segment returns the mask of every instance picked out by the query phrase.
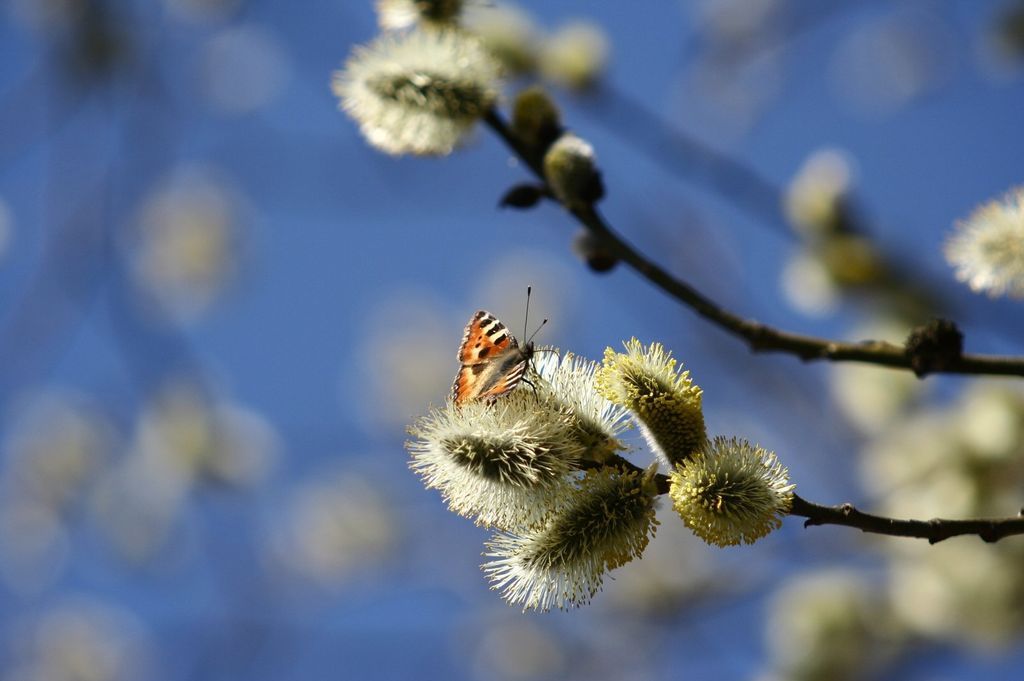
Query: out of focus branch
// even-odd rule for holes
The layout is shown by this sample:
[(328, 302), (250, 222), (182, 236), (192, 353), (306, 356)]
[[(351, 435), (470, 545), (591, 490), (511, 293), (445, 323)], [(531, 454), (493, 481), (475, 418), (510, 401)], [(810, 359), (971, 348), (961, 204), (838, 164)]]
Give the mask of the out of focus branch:
[[(595, 112), (595, 118), (611, 133), (632, 143), (668, 172), (703, 183), (721, 198), (748, 212), (761, 224), (770, 225), (780, 234), (791, 238), (796, 235), (790, 229), (781, 211), (782, 190), (751, 167), (732, 157), (709, 146), (680, 130), (668, 128), (663, 119), (645, 106), (607, 84), (603, 84), (590, 101), (589, 110)], [(626, 125), (626, 121), (632, 121), (633, 125)]]
[[(844, 342), (783, 331), (751, 319), (741, 317), (722, 307), (688, 283), (665, 270), (637, 250), (614, 231), (592, 204), (567, 208), (581, 224), (597, 237), (614, 257), (626, 263), (649, 281), (715, 325), (744, 340), (753, 352), (778, 352), (794, 355), (802, 360), (853, 361), (913, 371), (913, 359), (903, 346), (881, 341)], [(931, 370), (936, 373), (1003, 375), (1024, 376), (1024, 357), (981, 355), (964, 353)], [(492, 109), (485, 117), (485, 121), (528, 166), (541, 182), (545, 181), (540, 159), (537, 154), (521, 143), (498, 112)]]

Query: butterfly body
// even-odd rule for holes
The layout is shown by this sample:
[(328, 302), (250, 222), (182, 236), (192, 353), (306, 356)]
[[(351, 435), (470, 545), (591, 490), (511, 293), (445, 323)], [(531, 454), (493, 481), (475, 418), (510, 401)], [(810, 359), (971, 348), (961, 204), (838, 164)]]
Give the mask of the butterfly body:
[(521, 347), (517, 340), (497, 318), (484, 310), (477, 311), (467, 325), (459, 349), (458, 358), (461, 365), (452, 387), (452, 398), (456, 405), (476, 399), (492, 400), (512, 390), (523, 380), (530, 361), (534, 354), (534, 344), (530, 342)]

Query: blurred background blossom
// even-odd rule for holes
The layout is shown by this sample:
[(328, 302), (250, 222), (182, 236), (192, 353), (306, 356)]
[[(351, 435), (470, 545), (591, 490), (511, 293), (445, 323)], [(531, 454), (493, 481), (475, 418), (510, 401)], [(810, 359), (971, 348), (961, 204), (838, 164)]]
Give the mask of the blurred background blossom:
[(6, 670), (11, 679), (69, 681), (125, 681), (151, 675), (156, 672), (149, 657), (150, 642), (143, 626), (130, 612), (81, 596), (68, 596), (60, 603), (24, 622), (10, 642), (11, 664)]
[(211, 109), (226, 116), (240, 116), (254, 112), (267, 105), (283, 91), (289, 79), (289, 66), (287, 54), (275, 33), (267, 29), (251, 25), (244, 25), (226, 29), (209, 39), (201, 55), (201, 76), (203, 92)]
[(853, 31), (839, 43), (830, 65), (834, 85), (838, 95), (849, 102), (854, 110), (864, 114), (878, 115), (897, 110), (930, 93), (940, 86), (943, 80), (955, 76), (950, 47), (955, 38), (954, 29), (941, 13), (909, 7), (890, 15), (871, 19)]
[(269, 548), (274, 561), (298, 579), (329, 587), (345, 586), (353, 572), (374, 570), (382, 563), (395, 557), (398, 549), (399, 522), (386, 496), (375, 482), (353, 473), (329, 473), (298, 485), (291, 491), (271, 531)]
[[(1018, 537), (991, 546), (967, 537), (937, 544), (872, 538), (840, 528), (803, 528), (794, 520), (755, 546), (713, 550), (686, 531), (663, 499), (658, 532), (642, 558), (613, 573), (590, 607), (566, 614), (524, 615), (492, 593), (479, 569), (484, 531), (455, 516), (407, 470), (405, 426), (448, 395), (463, 327), (477, 308), (495, 313), (522, 342), (548, 319), (534, 341), (592, 358), (632, 337), (664, 343), (701, 384), (709, 432), (741, 436), (777, 452), (805, 497), (905, 517), (1014, 515), (1024, 503), (1024, 396), (1019, 380), (914, 376), (862, 365), (807, 366), (784, 356), (752, 355), (621, 267), (597, 275), (573, 251), (575, 224), (552, 203), (527, 212), (495, 209), (502, 195), (528, 173), (483, 129), (459, 153), (441, 160), (389, 159), (367, 146), (330, 91), (331, 73), (380, 30), (374, 1), (291, 4), (272, 0), (11, 0), (0, 12), (0, 512), (0, 677), (15, 680), (425, 678), (502, 680), (687, 678), (808, 680), (1017, 678), (1024, 657), (1024, 550)], [(792, 0), (661, 2), (631, 13), (621, 2), (467, 3), (467, 25), (506, 68), (505, 108), (519, 89), (539, 82), (549, 90), (570, 130), (594, 146), (608, 193), (601, 209), (638, 247), (745, 316), (818, 336), (899, 341), (933, 315), (958, 320), (972, 351), (1020, 355), (1021, 304), (973, 295), (955, 280), (941, 249), (955, 222), (1022, 182), (1018, 140), (1024, 100), (1024, 5), (1018, 0), (871, 3)]]
[(157, 303), (156, 312), (163, 310), (185, 321), (195, 318), (212, 305), (238, 272), (243, 224), (239, 202), (213, 170), (187, 166), (176, 171), (143, 200), (136, 223), (125, 237), (133, 262), (132, 272), (138, 287)]

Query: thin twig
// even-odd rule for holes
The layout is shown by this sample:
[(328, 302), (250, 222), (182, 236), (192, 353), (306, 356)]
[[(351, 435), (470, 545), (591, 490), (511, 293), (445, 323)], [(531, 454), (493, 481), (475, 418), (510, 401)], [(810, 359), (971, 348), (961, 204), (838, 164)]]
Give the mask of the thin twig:
[(959, 520), (935, 518), (928, 520), (906, 520), (889, 518), (862, 512), (849, 503), (832, 506), (814, 504), (794, 495), (791, 515), (807, 518), (804, 523), (805, 527), (824, 525), (840, 525), (859, 529), (864, 532), (894, 536), (926, 539), (933, 544), (955, 536), (976, 535), (986, 542), (992, 543), (1009, 536), (1024, 534), (1024, 509), (1016, 517), (969, 519)]
[[(805, 361), (853, 361), (913, 371), (911, 358), (903, 346), (881, 341), (844, 342), (783, 331), (751, 319), (741, 317), (723, 308), (691, 285), (668, 272), (642, 254), (616, 233), (592, 205), (567, 208), (579, 222), (599, 238), (611, 253), (658, 287), (717, 326), (743, 339), (753, 352), (779, 352), (793, 355)], [(965, 354), (950, 360), (944, 367), (934, 369), (933, 373), (1003, 375), (1024, 376), (1024, 357)], [(520, 142), (497, 111), (489, 110), (484, 120), (528, 166), (539, 179), (544, 181), (543, 171), (538, 156)]]

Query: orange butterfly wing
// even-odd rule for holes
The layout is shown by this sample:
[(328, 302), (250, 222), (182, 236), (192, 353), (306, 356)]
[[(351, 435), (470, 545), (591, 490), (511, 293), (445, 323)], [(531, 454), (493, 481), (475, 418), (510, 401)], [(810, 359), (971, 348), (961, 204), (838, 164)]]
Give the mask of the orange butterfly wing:
[(481, 310), (476, 312), (467, 325), (459, 348), (458, 357), (459, 362), (464, 365), (484, 362), (510, 347), (518, 347), (518, 342), (508, 331), (504, 324), (488, 312)]
[(453, 401), (457, 404), (474, 399), (493, 399), (513, 389), (522, 380), (532, 354), (532, 347), (523, 350), (504, 324), (488, 312), (482, 310), (475, 313), (467, 325), (458, 353), (458, 359), (462, 365), (453, 383), (452, 390)]

